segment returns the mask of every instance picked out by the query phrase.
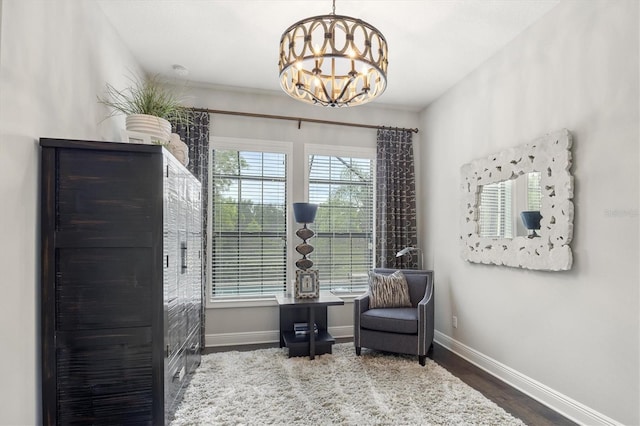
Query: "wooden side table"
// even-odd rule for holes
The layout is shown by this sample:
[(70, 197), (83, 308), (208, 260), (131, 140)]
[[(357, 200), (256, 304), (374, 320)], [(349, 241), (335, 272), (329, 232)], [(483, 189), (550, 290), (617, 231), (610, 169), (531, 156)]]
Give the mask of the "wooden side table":
[[(308, 356), (312, 361), (318, 355), (330, 353), (335, 340), (327, 330), (327, 306), (344, 304), (343, 300), (326, 291), (321, 291), (318, 298), (310, 299), (295, 299), (293, 295), (277, 294), (276, 298), (279, 304), (280, 326), (280, 347), (287, 347), (289, 351), (289, 357), (296, 356)], [(307, 335), (296, 335), (293, 325), (298, 322), (305, 322), (309, 325), (310, 331)], [(317, 336), (313, 331), (314, 322), (318, 328)]]

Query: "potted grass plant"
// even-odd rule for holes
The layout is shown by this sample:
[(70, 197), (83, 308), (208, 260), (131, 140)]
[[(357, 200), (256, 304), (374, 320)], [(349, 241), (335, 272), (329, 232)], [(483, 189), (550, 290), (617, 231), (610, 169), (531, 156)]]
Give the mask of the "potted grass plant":
[(163, 144), (169, 143), (171, 133), (171, 125), (169, 120), (182, 123), (188, 123), (187, 109), (183, 106), (178, 96), (161, 83), (160, 77), (156, 75), (146, 79), (135, 77), (130, 78), (132, 85), (120, 91), (107, 82), (104, 97), (98, 97), (98, 101), (112, 109), (110, 116), (121, 114), (126, 115), (126, 130), (149, 134), (153, 142)]

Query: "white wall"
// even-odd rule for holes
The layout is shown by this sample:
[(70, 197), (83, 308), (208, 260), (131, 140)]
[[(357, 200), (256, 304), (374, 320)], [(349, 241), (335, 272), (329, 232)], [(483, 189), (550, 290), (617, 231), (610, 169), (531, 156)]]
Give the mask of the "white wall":
[[(365, 124), (412, 128), (418, 127), (419, 118), (416, 112), (388, 108), (378, 102), (369, 105), (346, 109), (333, 109), (307, 105), (291, 99), (282, 93), (258, 93), (226, 88), (188, 87), (184, 93), (185, 103), (191, 106), (214, 109), (299, 117)], [(303, 162), (304, 143), (313, 144), (342, 146), (346, 145), (376, 149), (376, 130), (302, 122), (299, 130), (297, 122), (214, 114), (211, 123), (211, 137), (218, 136), (251, 139), (293, 142), (293, 162)], [(278, 308), (275, 300), (264, 302), (208, 304), (205, 328), (207, 346), (277, 342), (279, 323)], [(328, 316), (330, 331), (337, 337), (352, 336), (353, 306), (349, 298), (343, 307), (329, 307)], [(293, 200), (305, 200), (302, 177), (293, 184), (292, 195)], [(416, 156), (420, 153), (420, 133), (414, 135), (414, 144)], [(415, 174), (421, 173), (418, 166)]]
[(4, 205), (0, 209), (0, 261), (2, 296), (0, 300), (0, 334), (1, 338), (0, 363), (3, 367), (3, 382), (0, 388), (0, 425), (34, 425), (40, 422), (40, 408), (39, 221), (39, 155), (38, 138), (44, 137), (112, 139), (118, 136), (117, 128), (123, 125), (123, 119), (100, 122), (107, 113), (96, 101), (96, 95), (101, 94), (106, 81), (116, 84), (125, 84), (127, 70), (139, 72), (137, 64), (124, 47), (93, 2), (72, 0), (5, 0), (2, 4), (0, 46), (0, 197)]
[[(600, 414), (627, 425), (640, 424), (639, 403), (639, 212), (639, 18), (637, 0), (599, 1), (567, 1), (562, 3), (425, 110), (421, 115), (422, 163), (426, 178), (423, 188), (426, 257), (435, 271), (436, 293), (436, 328), (453, 347), (469, 348), (468, 353), (488, 357), (541, 384), (549, 396), (555, 392), (569, 404), (578, 401), (573, 415), (587, 407), (596, 411), (578, 419), (592, 425)], [(570, 272), (554, 273), (466, 263), (459, 256), (460, 166), (466, 162), (528, 141), (559, 128), (568, 128), (574, 136), (575, 220), (573, 247), (574, 265)], [(458, 329), (452, 329), (452, 315), (458, 316)]]

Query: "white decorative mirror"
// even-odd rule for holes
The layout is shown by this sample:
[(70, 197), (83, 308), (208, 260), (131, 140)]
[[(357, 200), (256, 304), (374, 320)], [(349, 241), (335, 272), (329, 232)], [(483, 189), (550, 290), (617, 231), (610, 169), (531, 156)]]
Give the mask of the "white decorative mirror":
[(570, 244), (573, 234), (573, 177), (570, 172), (572, 138), (568, 130), (564, 129), (523, 145), (463, 165), (461, 169), (462, 181), (462, 213), (461, 236), (463, 258), (470, 262), (555, 271), (572, 269), (572, 255)]

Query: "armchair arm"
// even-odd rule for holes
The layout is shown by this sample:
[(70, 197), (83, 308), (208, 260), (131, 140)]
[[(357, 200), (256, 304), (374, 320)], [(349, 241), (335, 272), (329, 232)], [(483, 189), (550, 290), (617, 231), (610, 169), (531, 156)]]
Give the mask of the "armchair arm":
[(429, 279), (426, 287), (424, 296), (417, 306), (418, 312), (418, 355), (426, 355), (433, 341), (434, 333), (434, 287), (432, 279)]
[(356, 306), (356, 310), (358, 313), (362, 313), (368, 310), (369, 308), (369, 296), (370, 296), (369, 292), (367, 292), (359, 296), (354, 299), (354, 305)]
[(355, 298), (354, 301), (354, 344), (356, 348), (357, 352), (361, 346), (360, 339), (360, 315), (369, 309), (369, 292)]
[(418, 306), (423, 305), (432, 304), (433, 302), (433, 285), (429, 282), (425, 289), (425, 293), (423, 297), (419, 303), (418, 302)]

